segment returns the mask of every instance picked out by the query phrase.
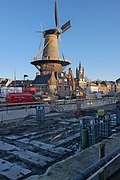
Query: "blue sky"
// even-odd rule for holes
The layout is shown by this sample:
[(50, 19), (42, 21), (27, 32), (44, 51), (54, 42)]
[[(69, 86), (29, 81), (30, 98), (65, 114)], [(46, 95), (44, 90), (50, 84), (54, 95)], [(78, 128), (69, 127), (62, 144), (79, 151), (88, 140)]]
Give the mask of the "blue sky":
[[(72, 27), (61, 36), (64, 56), (71, 61), (71, 65), (68, 67), (71, 67), (75, 76), (75, 69), (79, 64), (80, 60), (85, 69), (85, 74), (89, 79), (94, 80), (98, 79), (105, 80), (115, 80), (120, 77), (120, 0), (58, 0), (59, 20), (61, 25), (65, 23), (69, 18), (72, 22)], [(0, 77), (14, 78), (14, 72), (16, 68), (16, 79), (23, 79), (24, 74), (28, 74), (28, 79), (34, 79), (36, 74), (37, 70), (34, 66), (29, 63), (35, 57), (42, 35), (34, 32), (41, 29), (41, 23), (42, 25), (42, 29), (44, 30), (55, 27), (54, 16), (54, 0), (0, 0)]]

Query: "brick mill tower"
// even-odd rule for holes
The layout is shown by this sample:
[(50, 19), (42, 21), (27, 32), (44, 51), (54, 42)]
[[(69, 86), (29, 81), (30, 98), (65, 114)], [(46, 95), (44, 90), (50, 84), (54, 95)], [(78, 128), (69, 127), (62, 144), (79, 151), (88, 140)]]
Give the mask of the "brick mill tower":
[[(60, 27), (59, 22), (58, 15), (57, 0), (55, 0), (55, 23), (56, 27), (52, 29), (49, 29), (42, 32), (43, 33), (44, 45), (41, 51), (41, 48), (42, 40), (41, 40), (37, 55), (31, 63), (33, 65), (39, 70), (40, 74), (40, 75), (36, 77), (36, 82), (40, 84), (42, 82), (44, 85), (44, 79), (46, 80), (47, 78), (47, 92), (50, 93), (55, 94), (57, 91), (58, 86), (57, 81), (58, 74), (62, 72), (64, 68), (70, 64), (70, 62), (64, 58), (63, 51), (62, 54), (62, 58), (60, 57), (58, 49), (58, 39), (59, 41), (60, 39), (60, 35), (62, 34), (71, 27), (71, 23), (70, 20)], [(62, 47), (61, 42), (61, 40), (60, 43), (60, 47)], [(41, 53), (41, 58), (39, 58), (40, 56)]]
[[(43, 31), (44, 45), (44, 46), (41, 51), (42, 53), (42, 57), (43, 58), (39, 59), (39, 55), (41, 54), (37, 53), (36, 58), (30, 63), (33, 65), (40, 71), (40, 74), (48, 74), (52, 72), (53, 71), (58, 73), (62, 72), (63, 68), (64, 68), (71, 63), (70, 62), (66, 60), (65, 61), (64, 54), (62, 58), (60, 58), (58, 50), (58, 40), (60, 36), (60, 34), (62, 34), (71, 27), (71, 25), (70, 21), (67, 22), (60, 28), (58, 17), (57, 2), (56, 0), (55, 1), (55, 20), (56, 28), (52, 29), (50, 29)], [(39, 52), (40, 52), (40, 46), (38, 51)]]

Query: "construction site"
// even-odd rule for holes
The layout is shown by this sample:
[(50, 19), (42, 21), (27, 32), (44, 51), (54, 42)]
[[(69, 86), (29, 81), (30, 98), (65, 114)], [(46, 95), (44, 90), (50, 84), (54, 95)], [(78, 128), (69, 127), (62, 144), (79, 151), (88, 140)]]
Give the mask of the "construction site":
[[(80, 112), (79, 116), (73, 111), (58, 113), (49, 113), (49, 115), (45, 115), (44, 118), (39, 118), (36, 116), (27, 116), (26, 118), (16, 119), (8, 121), (1, 122), (0, 127), (0, 162), (1, 166), (0, 173), (0, 178), (5, 180), (10, 179), (24, 179), (33, 175), (41, 175), (45, 173), (47, 169), (58, 162), (64, 162), (61, 160), (67, 161), (66, 157), (72, 158), (76, 155), (83, 153), (85, 148), (95, 144), (95, 142), (87, 146), (83, 141), (85, 147), (82, 147), (81, 141), (80, 124), (80, 120), (82, 117), (86, 117), (94, 115), (98, 109), (94, 108), (92, 109), (84, 110)], [(110, 105), (103, 108), (107, 110), (105, 111), (110, 113), (110, 128), (111, 126), (110, 135), (114, 133), (119, 132), (119, 128), (117, 128), (116, 116), (115, 111), (116, 113), (116, 105)], [(85, 166), (85, 168), (90, 165), (85, 159), (87, 158), (83, 159)], [(70, 180), (78, 174), (72, 174)], [(109, 150), (110, 152), (114, 149), (110, 148)], [(56, 178), (61, 180), (61, 176)], [(57, 179), (55, 178), (51, 177), (51, 179)], [(95, 161), (91, 159), (91, 162)], [(56, 170), (56, 175), (58, 172)], [(102, 139), (106, 139), (105, 137)], [(111, 145), (114, 146), (114, 144)]]
[[(120, 106), (119, 97), (115, 96), (111, 97), (101, 97), (103, 96), (88, 98), (84, 97), (84, 91), (90, 85), (86, 83), (84, 77), (84, 67), (83, 69), (79, 63), (79, 71), (77, 68), (77, 74), (78, 78), (76, 82), (71, 68), (68, 69), (68, 75), (63, 71), (70, 63), (63, 55), (60, 35), (67, 31), (71, 26), (71, 20), (60, 26), (59, 22), (57, 4), (57, 0), (55, 0), (55, 27), (46, 30), (42, 32), (42, 38), (36, 56), (31, 62), (39, 71), (34, 80), (35, 92), (37, 92), (39, 96), (49, 95), (53, 98), (45, 101), (36, 99), (32, 94), (23, 94), (27, 92), (21, 92), (8, 94), (9, 97), (7, 101), (0, 105), (0, 180), (20, 180), (24, 179), (29, 180), (62, 180), (99, 179), (104, 180), (112, 177), (112, 175), (120, 170), (120, 150), (119, 146), (120, 142)], [(94, 91), (99, 93), (98, 86), (93, 83)], [(24, 82), (22, 86), (25, 91), (28, 84), (24, 84), (26, 75), (24, 75)], [(61, 47), (62, 59), (60, 56), (58, 50), (59, 46)], [(44, 45), (41, 49), (42, 41), (44, 38)], [(76, 98), (77, 93), (83, 96)], [(58, 40), (60, 40), (60, 46), (58, 44)], [(58, 100), (56, 97), (63, 98)], [(15, 81), (13, 85), (17, 85)], [(29, 95), (29, 99), (25, 97)], [(82, 88), (80, 85), (81, 82)]]
[[(0, 135), (1, 139), (0, 144), (0, 154), (1, 162), (4, 158), (3, 163), (9, 164), (5, 167), (9, 170), (7, 171), (3, 171), (3, 175), (11, 179), (15, 179), (26, 176), (34, 174), (43, 174), (49, 166), (56, 162), (65, 158), (73, 154), (78, 145), (79, 133), (79, 124), (77, 120), (73, 119), (69, 120), (69, 116), (65, 121), (64, 118), (66, 117), (51, 117), (53, 118), (48, 118), (44, 121), (38, 122), (37, 123), (36, 118), (28, 118), (18, 121), (11, 122), (9, 123), (1, 124), (0, 131)], [(12, 170), (11, 168), (12, 165)]]

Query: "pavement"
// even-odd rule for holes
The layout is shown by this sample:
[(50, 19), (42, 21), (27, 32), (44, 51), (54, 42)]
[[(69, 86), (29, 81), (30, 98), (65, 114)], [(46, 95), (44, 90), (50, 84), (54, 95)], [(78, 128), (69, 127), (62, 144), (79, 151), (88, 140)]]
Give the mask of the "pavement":
[[(48, 168), (44, 175), (35, 175), (25, 179), (26, 180), (73, 180), (76, 176), (76, 175), (80, 174), (80, 173), (91, 165), (99, 160), (99, 149), (100, 143), (99, 143), (90, 147), (67, 158), (55, 164)], [(114, 134), (108, 139), (103, 140), (103, 141), (105, 144), (105, 149), (106, 155), (107, 155), (116, 149), (120, 146), (120, 133), (116, 133), (118, 134)]]

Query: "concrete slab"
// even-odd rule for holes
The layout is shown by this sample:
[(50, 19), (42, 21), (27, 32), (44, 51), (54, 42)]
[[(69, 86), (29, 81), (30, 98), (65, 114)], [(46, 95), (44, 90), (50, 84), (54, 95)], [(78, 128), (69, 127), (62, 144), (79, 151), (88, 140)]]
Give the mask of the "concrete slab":
[[(64, 160), (55, 164), (48, 168), (48, 169), (44, 175), (38, 176), (39, 175), (32, 176), (26, 179), (27, 180), (59, 180), (63, 179), (68, 180), (66, 179), (73, 180), (76, 176), (76, 175), (80, 173), (94, 163), (99, 160), (99, 143), (97, 144), (92, 146), (88, 148), (83, 151), (80, 152), (80, 153), (67, 158)], [(104, 140), (105, 145), (106, 149), (105, 147), (106, 154), (108, 154), (119, 147), (120, 141), (120, 133), (115, 135), (114, 136), (113, 134), (112, 139), (108, 139)]]
[(30, 141), (30, 144), (35, 145), (33, 146), (39, 147), (45, 150), (47, 150), (51, 148), (54, 148), (55, 146), (56, 145), (46, 143), (39, 141), (34, 140)]
[(69, 125), (70, 123), (71, 122), (62, 121), (58, 123), (64, 125)]
[(55, 147), (57, 148), (52, 148), (51, 151), (52, 152), (57, 154), (64, 155), (72, 152), (72, 150), (66, 148), (60, 147)]
[(61, 155), (66, 155), (64, 154), (69, 153), (73, 151), (71, 150), (66, 148), (60, 147), (55, 147), (55, 145), (42, 142), (34, 140), (30, 140), (26, 138), (23, 139), (21, 139), (17, 141), (24, 143), (29, 143), (29, 144), (44, 150), (46, 150), (52, 153), (55, 153)]
[(16, 140), (20, 138), (22, 136), (13, 135), (9, 135), (11, 136), (6, 136), (6, 138), (12, 140)]
[(26, 138), (21, 138), (23, 139), (16, 140), (18, 141), (26, 144), (29, 143), (30, 139)]
[(80, 133), (77, 133), (73, 135), (68, 137), (68, 138), (58, 141), (54, 143), (56, 146), (60, 146), (64, 144), (74, 140), (75, 139), (80, 137)]
[(45, 166), (49, 163), (53, 162), (55, 160), (52, 158), (48, 157), (38, 154), (40, 153), (35, 153), (31, 151), (20, 149), (18, 150), (11, 151), (13, 152), (11, 153), (17, 156), (21, 159), (27, 161), (25, 162), (31, 163), (38, 166), (44, 167)]
[(8, 143), (6, 143), (2, 141), (0, 141), (0, 150), (5, 151), (11, 151), (15, 149), (17, 149), (17, 147)]
[(37, 132), (32, 132), (34, 133), (29, 133), (22, 136), (14, 135), (10, 135), (6, 136), (6, 138), (12, 140), (16, 140), (21, 138), (30, 136), (34, 136), (38, 134)]
[(24, 178), (26, 175), (30, 175), (31, 171), (27, 169), (21, 167), (13, 163), (11, 163), (5, 160), (1, 159), (0, 160), (0, 176), (2, 176), (9, 179), (14, 180), (16, 180), (20, 178)]
[(68, 122), (69, 122), (76, 123), (74, 122), (78, 123), (79, 121), (79, 119), (73, 118), (65, 120)]
[(26, 161), (27, 162), (35, 164), (35, 165), (43, 167), (47, 165), (47, 163), (51, 163), (51, 162), (55, 161), (53, 158), (42, 155), (38, 153), (34, 153), (34, 152), (22, 149), (16, 146), (12, 145), (8, 143), (3, 143), (5, 142), (0, 141), (0, 150), (3, 151), (10, 151), (9, 153), (19, 157), (21, 159)]
[(31, 143), (30, 144), (40, 148), (48, 151), (52, 153), (61, 154), (59, 155), (64, 155), (67, 153), (73, 152), (71, 150), (66, 148), (60, 147), (55, 147), (55, 145), (48, 144), (46, 143), (42, 143), (38, 141), (33, 140), (29, 142)]

